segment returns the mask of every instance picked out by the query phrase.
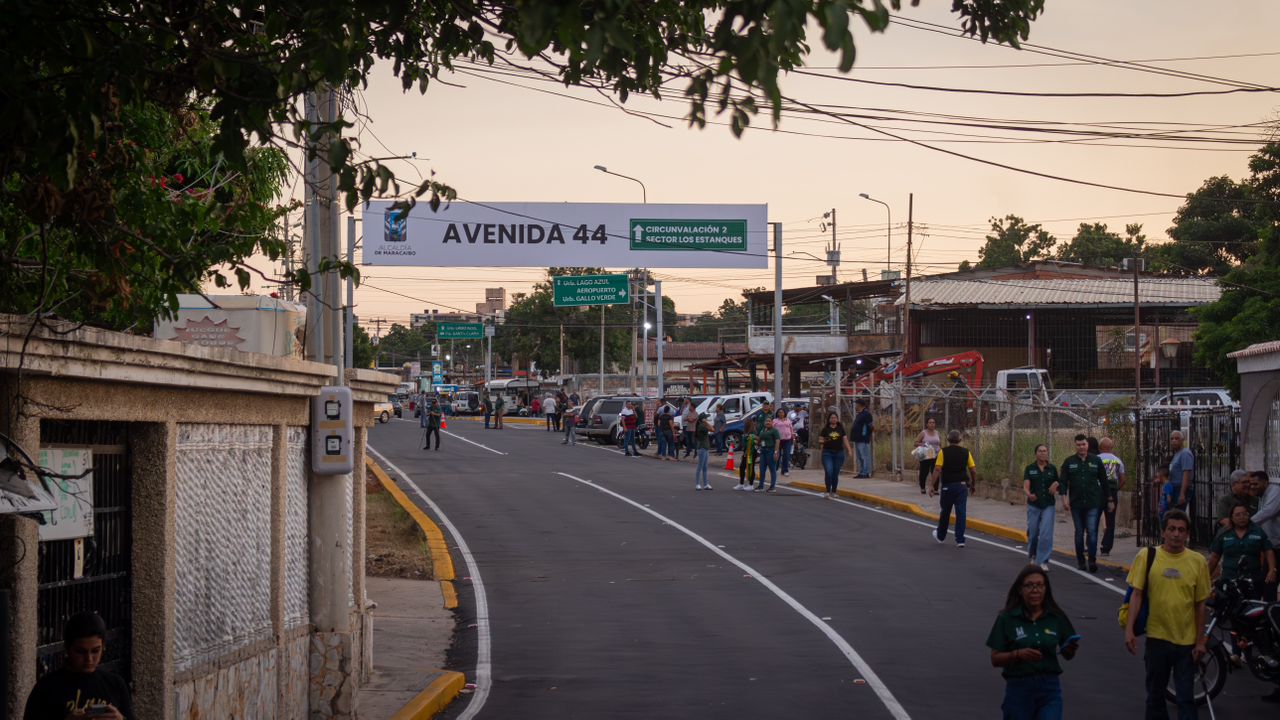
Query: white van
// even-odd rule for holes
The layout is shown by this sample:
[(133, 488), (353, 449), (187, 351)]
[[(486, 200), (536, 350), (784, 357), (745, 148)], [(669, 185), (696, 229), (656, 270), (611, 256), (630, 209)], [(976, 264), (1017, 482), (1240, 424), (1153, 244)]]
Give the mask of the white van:
[(741, 419), (765, 404), (771, 404), (774, 396), (769, 392), (750, 392), (718, 396), (710, 396), (696, 408), (699, 413), (705, 412), (713, 418), (717, 405), (722, 405), (726, 416), (726, 421), (731, 423)]

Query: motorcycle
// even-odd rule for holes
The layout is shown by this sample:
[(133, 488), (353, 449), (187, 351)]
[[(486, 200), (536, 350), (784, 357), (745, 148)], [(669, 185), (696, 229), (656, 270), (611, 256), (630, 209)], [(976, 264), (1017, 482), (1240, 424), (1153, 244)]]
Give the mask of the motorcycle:
[[(1260, 596), (1258, 584), (1252, 577), (1242, 576), (1216, 582), (1214, 595), (1209, 602), (1212, 616), (1205, 629), (1207, 653), (1200, 659), (1194, 697), (1197, 704), (1204, 704), (1219, 694), (1225, 685), (1228, 674), (1244, 667), (1260, 680), (1280, 685), (1280, 604), (1254, 599)], [(1177, 701), (1172, 680), (1166, 688), (1166, 696), (1171, 703)]]
[[(652, 441), (651, 427), (647, 424), (637, 425), (634, 437), (637, 447), (642, 450), (647, 449)], [(620, 431), (617, 433), (616, 444), (619, 449), (624, 449), (625, 433)]]
[(804, 469), (808, 461), (809, 453), (807, 448), (797, 442), (793, 451), (791, 461), (792, 466), (802, 470)]

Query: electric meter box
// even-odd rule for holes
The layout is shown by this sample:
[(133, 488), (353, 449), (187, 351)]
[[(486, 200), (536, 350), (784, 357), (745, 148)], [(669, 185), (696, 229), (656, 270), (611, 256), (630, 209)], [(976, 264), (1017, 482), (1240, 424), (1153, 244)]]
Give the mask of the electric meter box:
[(351, 390), (346, 387), (331, 386), (322, 388), (319, 395), (312, 399), (311, 426), (312, 472), (318, 475), (336, 475), (352, 473), (354, 466), (354, 453), (353, 404)]

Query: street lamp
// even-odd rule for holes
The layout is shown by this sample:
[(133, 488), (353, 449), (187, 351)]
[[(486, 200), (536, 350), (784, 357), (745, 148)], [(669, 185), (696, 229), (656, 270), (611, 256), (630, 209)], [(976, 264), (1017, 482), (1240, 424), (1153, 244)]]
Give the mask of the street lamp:
[(608, 170), (604, 165), (595, 165), (593, 168), (604, 173), (630, 180), (639, 184), (642, 190), (642, 202), (647, 203), (647, 190), (643, 182), (636, 178)]
[(887, 215), (887, 256), (886, 271), (889, 270), (891, 263), (891, 254), (892, 250), (891, 235), (892, 222), (891, 221), (891, 210), (888, 204), (880, 200), (873, 198), (868, 193), (860, 193), (858, 196), (869, 201), (883, 205), (886, 209)]
[[(649, 377), (647, 345), (648, 332), (653, 327), (646, 317), (643, 323), (643, 355), (642, 362), (643, 374), (641, 396), (646, 398), (647, 394)], [(647, 314), (647, 306), (646, 308), (646, 316)]]

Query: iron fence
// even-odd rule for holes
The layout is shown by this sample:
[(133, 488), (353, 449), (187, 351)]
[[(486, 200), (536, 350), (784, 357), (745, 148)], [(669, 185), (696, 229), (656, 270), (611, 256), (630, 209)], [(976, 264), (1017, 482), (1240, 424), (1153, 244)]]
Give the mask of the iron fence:
[(1160, 486), (1155, 484), (1157, 469), (1168, 466), (1173, 455), (1170, 444), (1172, 433), (1179, 430), (1183, 434), (1185, 447), (1191, 450), (1194, 458), (1192, 497), (1188, 507), (1192, 522), (1192, 543), (1207, 545), (1217, 532), (1216, 506), (1219, 499), (1230, 492), (1230, 475), (1242, 460), (1240, 444), (1240, 414), (1238, 409), (1226, 406), (1213, 408), (1144, 408), (1139, 411), (1137, 424), (1141, 450), (1140, 454), (1138, 496), (1135, 500), (1138, 520), (1138, 539), (1140, 544), (1160, 543), (1161, 539), (1159, 509)]
[(95, 611), (102, 617), (108, 628), (103, 666), (128, 681), (130, 677), (132, 596), (131, 591), (131, 474), (128, 425), (120, 423), (46, 421), (41, 422), (41, 443), (43, 447), (70, 446), (91, 448), (93, 452), (94, 534), (83, 539), (81, 558), (77, 560), (77, 540), (69, 539), (40, 542), (38, 561), (37, 634), (37, 675), (41, 676), (61, 666), (64, 656), (62, 632), (66, 619), (80, 611)]

